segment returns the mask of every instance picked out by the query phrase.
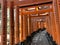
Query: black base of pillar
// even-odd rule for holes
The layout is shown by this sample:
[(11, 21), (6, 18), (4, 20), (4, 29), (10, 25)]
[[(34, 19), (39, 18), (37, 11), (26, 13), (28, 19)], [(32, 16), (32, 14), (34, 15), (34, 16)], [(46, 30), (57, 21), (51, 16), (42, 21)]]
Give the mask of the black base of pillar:
[(56, 41), (53, 41), (53, 45), (57, 45)]
[(46, 28), (41, 29), (40, 27), (39, 29), (31, 34), (32, 37), (39, 32), (42, 31), (46, 30)]
[(32, 37), (30, 36), (28, 36), (26, 40), (27, 45), (30, 45), (31, 43)]
[(33, 32), (31, 35), (31, 37), (35, 37), (33, 36), (38, 32)]
[(56, 41), (53, 41), (53, 37), (47, 32), (48, 37), (52, 44), (53, 45), (57, 45)]
[(31, 41), (32, 37), (30, 36), (27, 37), (27, 42)]
[(42, 31), (47, 30), (45, 29), (47, 28), (43, 28), (43, 29), (40, 30)]
[(36, 31), (37, 33), (41, 31), (41, 28)]
[(15, 45), (26, 45), (26, 41), (22, 41), (24, 42), (21, 42), (18, 44)]
[(35, 37), (33, 36), (38, 33), (40, 30), (38, 30), (34, 32), (31, 34), (31, 37)]

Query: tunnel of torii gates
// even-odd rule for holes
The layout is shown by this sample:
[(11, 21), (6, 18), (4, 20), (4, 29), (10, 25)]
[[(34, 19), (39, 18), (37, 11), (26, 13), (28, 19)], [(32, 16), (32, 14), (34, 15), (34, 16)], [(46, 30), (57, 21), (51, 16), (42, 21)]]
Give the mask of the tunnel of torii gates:
[[(9, 8), (10, 16), (10, 45), (14, 45), (20, 42), (24, 42), (22, 41), (26, 40), (27, 35), (28, 36), (31, 36), (31, 33), (35, 32), (35, 30), (36, 32), (38, 28), (42, 28), (45, 27), (48, 33), (52, 36), (54, 41), (56, 41), (57, 44), (60, 45), (60, 17), (59, 10), (60, 12), (59, 5), (59, 0), (35, 0), (31, 1), (33, 0), (28, 1), (26, 0), (27, 1), (22, 0), (24, 1), (14, 0), (16, 1), (12, 0), (0, 0), (0, 2), (2, 10), (2, 34), (1, 39), (2, 37), (1, 41), (1, 45), (7, 45), (7, 8)], [(15, 20), (14, 17), (14, 9), (16, 9), (15, 14), (16, 12), (15, 16)]]

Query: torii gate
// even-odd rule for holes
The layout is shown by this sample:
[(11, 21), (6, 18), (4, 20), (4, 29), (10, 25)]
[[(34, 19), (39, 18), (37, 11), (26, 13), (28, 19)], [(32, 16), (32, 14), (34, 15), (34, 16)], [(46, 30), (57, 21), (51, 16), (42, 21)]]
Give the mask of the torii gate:
[[(10, 45), (14, 45), (14, 3), (16, 7), (15, 8), (16, 8), (16, 30), (15, 31), (17, 31), (17, 32), (15, 32), (16, 33), (16, 37), (18, 38), (16, 39), (16, 43), (18, 43), (19, 42), (19, 38), (17, 34), (19, 29), (19, 5), (20, 7), (23, 7), (28, 4), (28, 5), (32, 5), (33, 4), (36, 3), (36, 6), (38, 3), (43, 3), (47, 1), (49, 2), (48, 0), (45, 1), (42, 1), (40, 2), (40, 0), (37, 1), (37, 2), (32, 3), (33, 1), (28, 1), (28, 3), (27, 2), (24, 3), (23, 1), (21, 2), (20, 1), (13, 1), (11, 2), (11, 1), (7, 1), (7, 0), (0, 0), (0, 2), (2, 6), (2, 45), (7, 45), (7, 6), (8, 6), (8, 4), (7, 3), (9, 3), (9, 8), (10, 8), (10, 29), (11, 31), (10, 31), (10, 35), (11, 35), (11, 41), (10, 41)], [(52, 28), (55, 29), (56, 32), (55, 32), (57, 37), (54, 39), (58, 45), (60, 45), (60, 30), (59, 30), (60, 29), (59, 27), (60, 27), (59, 0), (54, 0), (52, 1), (53, 3), (52, 5), (53, 5), (53, 11), (54, 13), (52, 14), (53, 15), (53, 20), (55, 21), (53, 23), (54, 23), (54, 25), (52, 24), (52, 26), (55, 26), (55, 28)], [(21, 28), (22, 28), (22, 25), (21, 25)], [(55, 34), (52, 34), (54, 36)], [(22, 21), (21, 22), (22, 23)], [(50, 1), (51, 1), (51, 0)], [(30, 14), (30, 13), (29, 13)], [(22, 18), (22, 17), (21, 18)], [(22, 20), (22, 19), (21, 19)], [(22, 30), (22, 29), (21, 30)]]

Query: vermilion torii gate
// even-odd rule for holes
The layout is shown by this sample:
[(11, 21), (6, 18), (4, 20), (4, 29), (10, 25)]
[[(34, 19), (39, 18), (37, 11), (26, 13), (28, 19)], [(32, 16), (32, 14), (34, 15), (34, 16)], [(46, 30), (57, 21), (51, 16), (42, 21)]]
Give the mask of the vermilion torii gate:
[[(31, 33), (34, 31), (30, 29), (33, 29), (31, 25), (29, 24), (31, 24), (31, 20), (30, 20), (32, 16), (30, 15), (33, 14), (39, 14), (47, 12), (51, 12), (50, 13), (47, 17), (48, 18), (44, 18), (46, 19), (47, 31), (48, 33), (52, 35), (54, 42), (55, 40), (57, 44), (60, 45), (60, 27), (59, 29), (60, 25), (60, 15), (59, 10), (60, 12), (59, 7), (59, 0), (51, 0), (47, 1), (49, 0), (39, 1), (41, 0), (35, 1), (27, 1), (29, 2), (25, 1), (21, 1), (23, 2), (17, 1), (10, 1), (4, 0), (0, 0), (0, 1), (2, 8), (2, 40), (1, 38), (2, 42), (1, 41), (2, 44), (0, 45), (7, 45), (7, 8), (11, 9), (9, 10), (10, 12), (10, 45), (14, 45), (20, 43), (18, 42), (22, 42), (25, 41), (27, 36), (31, 34)], [(51, 4), (52, 8), (51, 7), (48, 9), (38, 10), (38, 8), (40, 5), (44, 5), (42, 6), (49, 5), (50, 6)], [(36, 9), (34, 11), (30, 12), (31, 11), (26, 12), (25, 9), (26, 7), (27, 9), (33, 7)], [(16, 15), (15, 13), (16, 16), (14, 21), (14, 19), (14, 9), (16, 9)], [(29, 21), (27, 21), (27, 18), (29, 18)], [(28, 30), (32, 32), (30, 32), (28, 34)], [(42, 16), (42, 15), (39, 16), (41, 16), (43, 17), (47, 15)], [(33, 3), (32, 4), (32, 2), (33, 2)], [(20, 18), (19, 19), (19, 17), (20, 17)], [(49, 20), (50, 20), (50, 21), (49, 22)], [(51, 24), (51, 25), (50, 26), (50, 24)]]

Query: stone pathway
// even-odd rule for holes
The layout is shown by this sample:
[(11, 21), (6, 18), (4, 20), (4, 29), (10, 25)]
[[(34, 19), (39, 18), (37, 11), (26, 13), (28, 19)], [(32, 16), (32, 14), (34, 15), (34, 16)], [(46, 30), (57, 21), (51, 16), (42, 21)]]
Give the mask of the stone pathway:
[(49, 39), (46, 31), (44, 31), (37, 33), (33, 38), (31, 44), (32, 45), (53, 45), (51, 41)]

